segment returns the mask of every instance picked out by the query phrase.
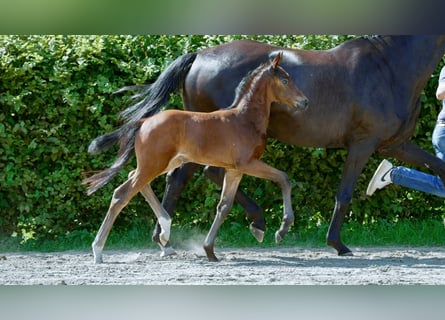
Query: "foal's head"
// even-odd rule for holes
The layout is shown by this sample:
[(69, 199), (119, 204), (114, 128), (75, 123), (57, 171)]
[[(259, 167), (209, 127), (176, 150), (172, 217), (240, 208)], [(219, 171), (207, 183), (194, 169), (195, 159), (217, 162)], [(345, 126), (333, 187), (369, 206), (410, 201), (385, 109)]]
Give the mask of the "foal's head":
[(308, 105), (308, 99), (300, 90), (295, 84), (288, 73), (279, 65), (282, 59), (283, 53), (279, 52), (274, 59), (270, 62), (268, 71), (271, 76), (269, 87), (270, 93), (272, 97), (273, 101), (271, 102), (277, 102), (302, 110), (306, 109)]

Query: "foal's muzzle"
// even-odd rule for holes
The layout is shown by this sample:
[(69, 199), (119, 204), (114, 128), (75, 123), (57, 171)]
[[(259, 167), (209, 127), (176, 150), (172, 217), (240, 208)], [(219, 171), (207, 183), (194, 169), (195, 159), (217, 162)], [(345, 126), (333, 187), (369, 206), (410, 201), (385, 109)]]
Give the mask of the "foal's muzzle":
[(302, 110), (308, 109), (307, 108), (309, 104), (309, 100), (306, 98), (302, 98), (297, 100), (295, 105), (297, 109)]

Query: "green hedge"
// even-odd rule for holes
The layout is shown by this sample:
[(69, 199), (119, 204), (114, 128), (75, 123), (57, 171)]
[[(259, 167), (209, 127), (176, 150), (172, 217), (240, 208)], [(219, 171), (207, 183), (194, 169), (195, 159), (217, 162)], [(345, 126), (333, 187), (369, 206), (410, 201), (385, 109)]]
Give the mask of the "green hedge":
[[(121, 175), (91, 197), (86, 196), (84, 187), (80, 184), (85, 172), (104, 169), (113, 162), (117, 149), (95, 156), (88, 155), (86, 150), (90, 141), (97, 136), (117, 128), (117, 114), (128, 105), (128, 97), (110, 94), (121, 86), (153, 82), (162, 70), (179, 55), (244, 37), (238, 36), (0, 36), (0, 233), (4, 236), (19, 236), (25, 241), (29, 239), (49, 239), (75, 232), (96, 232), (108, 207), (113, 189), (121, 183), (135, 164), (134, 160)], [(269, 163), (287, 172), (292, 180), (294, 205), (298, 226), (309, 229), (329, 221), (334, 204), (334, 198), (340, 178), (346, 151), (305, 148), (282, 144), (271, 140), (264, 158)], [(395, 221), (399, 219), (422, 218), (442, 213), (444, 208), (442, 199), (414, 191), (396, 187), (387, 188), (372, 197), (365, 197), (366, 184), (381, 159), (373, 157), (359, 181), (351, 207), (351, 219), (367, 224), (380, 219)], [(208, 228), (213, 217), (220, 190), (202, 175), (198, 173), (184, 193), (175, 215), (175, 223)], [(281, 215), (281, 194), (272, 183), (247, 177), (241, 183), (247, 193), (256, 199), (266, 212), (269, 227), (278, 226)], [(434, 95), (439, 67), (422, 95), (423, 107), (414, 139), (419, 145), (432, 152), (430, 138), (436, 115), (440, 107)], [(329, 48), (346, 40), (348, 36), (251, 36), (250, 38), (285, 46), (312, 49)], [(141, 196), (137, 196), (124, 210), (115, 224), (115, 228), (126, 228), (135, 223), (154, 223), (154, 216)], [(229, 219), (234, 223), (245, 223), (245, 216), (236, 205)], [(164, 186), (164, 176), (155, 181), (154, 190), (161, 198)], [(180, 96), (173, 96), (170, 103), (180, 108)]]

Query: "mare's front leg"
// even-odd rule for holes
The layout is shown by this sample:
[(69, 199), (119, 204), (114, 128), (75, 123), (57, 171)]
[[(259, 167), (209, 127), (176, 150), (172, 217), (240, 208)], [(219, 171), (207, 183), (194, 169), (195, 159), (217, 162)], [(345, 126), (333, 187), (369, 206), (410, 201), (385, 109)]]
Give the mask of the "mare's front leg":
[(217, 206), (217, 212), (214, 220), (207, 236), (204, 243), (204, 249), (206, 253), (208, 260), (216, 262), (218, 260), (214, 252), (214, 244), (216, 237), (217, 233), (219, 229), (226, 217), (228, 213), (232, 207), (236, 191), (237, 191), (240, 181), (243, 175), (242, 173), (236, 170), (232, 170), (228, 169), (225, 173), (221, 196), (220, 200)]
[(351, 250), (342, 243), (340, 234), (343, 222), (350, 202), (352, 198), (353, 191), (359, 176), (363, 170), (369, 158), (374, 151), (378, 141), (374, 139), (367, 141), (362, 141), (349, 147), (347, 159), (344, 167), (340, 184), (336, 195), (334, 211), (326, 238), (327, 244), (337, 250), (338, 255), (343, 256), (348, 256), (352, 255)]
[[(264, 238), (265, 229), (266, 229), (264, 216), (261, 208), (250, 198), (243, 192), (239, 189), (238, 189), (235, 196), (235, 201), (240, 204), (245, 211), (246, 211), (247, 217), (251, 222), (249, 227), (251, 232), (258, 242), (262, 242)], [(220, 186), (222, 186), (224, 177), (225, 169), (217, 167), (208, 166), (204, 168), (204, 173), (215, 183)]]
[(287, 174), (281, 171), (266, 164), (260, 160), (254, 160), (244, 167), (242, 169), (244, 173), (252, 176), (273, 181), (280, 187), (282, 191), (283, 203), (283, 214), (282, 223), (279, 229), (275, 234), (275, 240), (277, 243), (281, 241), (288, 232), (291, 226), (294, 222), (294, 215), (291, 202), (291, 186)]

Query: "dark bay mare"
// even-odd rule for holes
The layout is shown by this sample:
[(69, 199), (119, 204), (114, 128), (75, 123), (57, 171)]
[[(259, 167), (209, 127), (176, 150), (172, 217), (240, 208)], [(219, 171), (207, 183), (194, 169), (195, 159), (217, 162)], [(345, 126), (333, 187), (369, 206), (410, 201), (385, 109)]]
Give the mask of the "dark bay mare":
[[(327, 243), (336, 249), (339, 255), (347, 255), (352, 253), (341, 241), (341, 228), (358, 178), (372, 154), (376, 152), (386, 157), (392, 157), (418, 167), (428, 167), (445, 181), (445, 165), (440, 159), (424, 151), (410, 141), (421, 106), (420, 101), (421, 92), (444, 54), (445, 46), (445, 36), (414, 35), (410, 36), (386, 36), (364, 37), (351, 40), (329, 50), (304, 50), (284, 48), (253, 41), (236, 41), (181, 56), (169, 65), (153, 84), (139, 87), (141, 100), (123, 112), (122, 117), (128, 121), (134, 121), (156, 112), (165, 104), (171, 92), (182, 92), (185, 110), (210, 112), (230, 105), (237, 85), (245, 73), (282, 51), (283, 55), (282, 65), (290, 74), (293, 80), (309, 99), (311, 106), (303, 115), (282, 105), (272, 107), (267, 134), (283, 142), (305, 147), (346, 148), (348, 152), (341, 180), (336, 194), (333, 215), (327, 235)], [(167, 184), (163, 204), (168, 212), (172, 212), (186, 183), (197, 168), (196, 164), (188, 163), (167, 174)], [(265, 223), (261, 209), (250, 199), (239, 190), (235, 199), (244, 207), (251, 222), (251, 230), (265, 231)], [(217, 182), (221, 182), (221, 172), (210, 168), (206, 173)], [(152, 238), (157, 241), (159, 232), (157, 227)]]
[(230, 108), (209, 113), (168, 110), (138, 121), (126, 123), (118, 129), (95, 139), (90, 145), (89, 153), (98, 153), (120, 141), (119, 156), (111, 167), (86, 179), (82, 182), (89, 185), (88, 194), (92, 194), (115, 176), (135, 152), (137, 160), (137, 168), (130, 173), (127, 181), (115, 189), (108, 212), (92, 245), (96, 263), (101, 263), (103, 248), (114, 221), (120, 212), (137, 193), (141, 192), (157, 216), (161, 229), (159, 237), (162, 246), (168, 243), (170, 232), (171, 218), (162, 206), (151, 188), (150, 184), (156, 177), (173, 169), (186, 162), (190, 162), (226, 168), (220, 201), (217, 206), (217, 214), (203, 246), (210, 261), (217, 261), (214, 251), (214, 243), (218, 230), (231, 208), (241, 179), (244, 174), (274, 181), (281, 187), (283, 196), (283, 222), (275, 237), (277, 242), (281, 241), (294, 221), (294, 217), (291, 202), (291, 187), (286, 174), (266, 164), (260, 160), (267, 142), (267, 128), (270, 111), (273, 102), (281, 103), (299, 110), (307, 108), (307, 99), (295, 85), (287, 72), (279, 66), (283, 54), (278, 54), (272, 61), (262, 64), (240, 82), (235, 98)]

